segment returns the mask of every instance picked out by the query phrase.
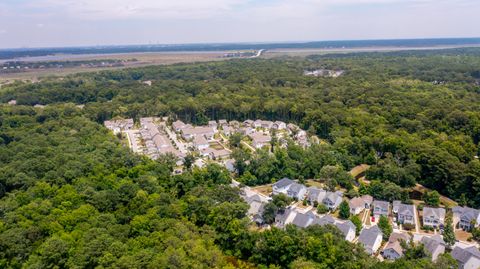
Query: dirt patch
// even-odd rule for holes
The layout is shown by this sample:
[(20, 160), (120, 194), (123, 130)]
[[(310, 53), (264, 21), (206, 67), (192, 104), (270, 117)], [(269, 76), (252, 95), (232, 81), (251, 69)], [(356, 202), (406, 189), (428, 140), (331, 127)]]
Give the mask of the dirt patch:
[(457, 230), (456, 232), (455, 230), (455, 235), (457, 240), (464, 241), (468, 241), (468, 239), (472, 236), (471, 233), (461, 230)]
[(324, 186), (324, 184), (320, 182), (310, 179), (311, 180), (306, 180), (305, 183), (306, 186), (321, 188), (325, 187)]
[(272, 186), (270, 185), (264, 185), (262, 186), (258, 186), (251, 189), (254, 190), (264, 195), (269, 196), (272, 192)]
[(363, 177), (365, 174), (365, 172), (370, 166), (366, 164), (362, 164), (355, 167), (350, 170), (350, 174), (355, 178)]

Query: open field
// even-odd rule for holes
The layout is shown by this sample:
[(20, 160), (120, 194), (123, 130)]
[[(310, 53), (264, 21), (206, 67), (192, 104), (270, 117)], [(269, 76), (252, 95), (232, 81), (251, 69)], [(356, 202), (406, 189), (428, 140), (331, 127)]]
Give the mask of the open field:
[[(168, 52), (156, 53), (138, 53), (116, 54), (92, 55), (60, 55), (54, 58), (46, 58), (47, 60), (64, 61), (77, 61), (100, 60), (124, 60), (135, 59), (137, 61), (125, 62), (124, 66), (114, 67), (95, 67), (91, 68), (87, 67), (74, 67), (43, 69), (38, 69), (17, 73), (10, 73), (4, 74), (0, 73), (0, 81), (21, 80), (35, 80), (49, 76), (61, 76), (75, 73), (92, 72), (103, 70), (109, 70), (127, 68), (140, 67), (154, 65), (166, 65), (180, 63), (202, 62), (211, 61), (218, 61), (230, 59), (222, 56), (227, 52), (221, 51), (217, 52), (178, 52), (172, 53)], [(44, 60), (45, 58), (40, 58)]]
[[(72, 67), (41, 69), (32, 69), (26, 72), (14, 73), (0, 73), (0, 83), (4, 83), (16, 80), (29, 80), (36, 81), (44, 77), (53, 76), (63, 76), (76, 73), (93, 72), (104, 70), (109, 70), (138, 67), (157, 65), (166, 65), (180, 63), (191, 63), (196, 62), (219, 61), (233, 59), (222, 57), (227, 53), (238, 52), (236, 51), (184, 51), (180, 52), (151, 52), (104, 54), (82, 54), (78, 55), (66, 54), (61, 54), (37, 57), (24, 57), (17, 60), (28, 62), (70, 61), (109, 60), (129, 60), (134, 59), (137, 61), (125, 62), (123, 66), (111, 67)], [(424, 47), (367, 47), (345, 48), (301, 48), (287, 49), (278, 48), (266, 50), (258, 57), (267, 59), (287, 56), (292, 57), (305, 57), (311, 55), (339, 53), (368, 52), (381, 52), (411, 50), (449, 49), (467, 47), (480, 47), (480, 45), (471, 44), (473, 45), (430, 46)], [(8, 60), (0, 60), (1, 63)]]

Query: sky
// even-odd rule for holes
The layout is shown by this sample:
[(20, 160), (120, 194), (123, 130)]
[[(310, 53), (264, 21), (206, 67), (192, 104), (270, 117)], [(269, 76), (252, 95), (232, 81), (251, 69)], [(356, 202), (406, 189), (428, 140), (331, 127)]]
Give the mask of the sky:
[(303, 41), (372, 39), (427, 38), (454, 37), (480, 37), (480, 0), (0, 0), (0, 48), (84, 46), (103, 45), (205, 43)]

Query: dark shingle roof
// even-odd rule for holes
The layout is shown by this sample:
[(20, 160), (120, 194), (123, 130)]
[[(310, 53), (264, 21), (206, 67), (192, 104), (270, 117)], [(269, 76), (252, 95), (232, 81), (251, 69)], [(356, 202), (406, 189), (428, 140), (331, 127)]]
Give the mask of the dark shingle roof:
[(284, 178), (280, 180), (273, 184), (273, 186), (279, 188), (283, 188), (294, 183), (291, 179), (287, 178)]
[(458, 261), (462, 263), (466, 263), (471, 257), (475, 257), (479, 259), (480, 259), (480, 252), (477, 248), (473, 246), (463, 249), (457, 246), (458, 247), (455, 247), (451, 253), (452, 257)]

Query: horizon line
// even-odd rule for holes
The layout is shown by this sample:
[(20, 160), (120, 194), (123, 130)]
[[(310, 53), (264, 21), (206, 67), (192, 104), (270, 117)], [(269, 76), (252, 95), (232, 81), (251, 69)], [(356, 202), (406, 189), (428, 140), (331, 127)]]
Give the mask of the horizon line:
[(119, 44), (87, 45), (57, 46), (33, 47), (20, 47), (0, 48), (0, 51), (12, 51), (31, 50), (54, 49), (83, 48), (94, 48), (117, 47), (133, 47), (140, 46), (144, 47), (149, 46), (162, 46), (169, 47), (167, 46), (176, 47), (198, 45), (208, 45), (212, 46), (217, 45), (260, 45), (297, 44), (304, 44), (320, 42), (347, 42), (370, 41), (397, 41), (420, 40), (444, 40), (479, 39), (476, 43), (480, 43), (480, 36), (475, 37), (433, 37), (411, 38), (383, 38), (361, 39), (342, 39), (310, 40), (296, 41), (292, 40), (288, 41), (250, 41), (228, 42), (198, 42), (176, 43), (139, 43)]

